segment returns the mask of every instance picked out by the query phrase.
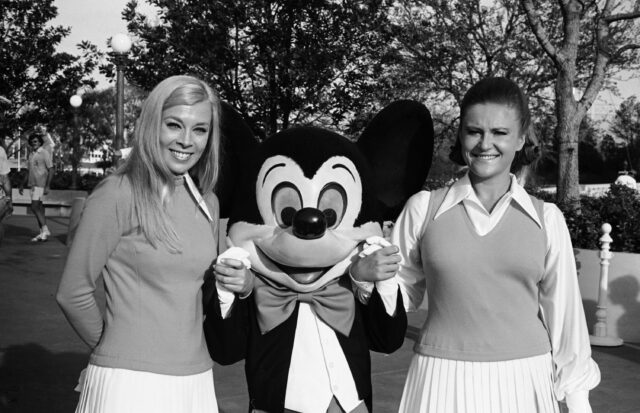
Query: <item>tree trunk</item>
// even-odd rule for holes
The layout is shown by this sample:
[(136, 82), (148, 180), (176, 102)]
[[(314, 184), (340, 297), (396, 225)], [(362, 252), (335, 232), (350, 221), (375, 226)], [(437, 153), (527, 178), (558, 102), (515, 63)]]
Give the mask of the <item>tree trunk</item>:
[(555, 137), (558, 144), (558, 176), (556, 201), (560, 204), (568, 205), (573, 209), (580, 209), (578, 150), (579, 136), (579, 127), (583, 116), (577, 111), (577, 103), (574, 98), (573, 91), (573, 76), (561, 70), (556, 81), (556, 106), (557, 124), (555, 132)]
[(556, 138), (559, 142), (558, 155), (558, 171), (557, 192), (556, 201), (560, 204), (564, 204), (571, 205), (572, 209), (579, 209), (579, 178), (578, 155), (578, 129), (570, 123), (560, 119), (556, 129)]

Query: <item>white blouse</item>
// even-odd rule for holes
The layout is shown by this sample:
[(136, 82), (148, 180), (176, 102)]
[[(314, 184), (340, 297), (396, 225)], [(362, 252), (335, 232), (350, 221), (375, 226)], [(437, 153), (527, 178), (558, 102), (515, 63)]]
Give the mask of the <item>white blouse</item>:
[[(540, 292), (539, 300), (544, 322), (549, 332), (555, 368), (554, 390), (558, 401), (566, 398), (569, 405), (588, 405), (588, 391), (600, 382), (600, 370), (592, 359), (587, 327), (578, 284), (576, 266), (569, 233), (563, 215), (555, 204), (544, 203), (544, 226), (546, 231), (547, 251), (545, 262), (545, 290)], [(398, 282), (407, 312), (429, 305), (423, 302), (425, 291), (425, 282), (420, 257), (419, 247), (430, 198), (429, 191), (421, 191), (408, 201), (392, 229), (391, 242), (399, 247), (401, 259), (400, 268), (395, 278), (385, 281), (383, 299), (389, 314), (395, 311), (396, 294), (389, 284)], [(461, 201), (479, 236), (491, 231), (501, 219), (513, 199), (542, 227), (541, 221), (528, 194), (518, 183), (516, 177), (511, 175), (511, 188), (498, 202), (491, 213), (487, 212), (475, 194), (467, 175), (453, 184), (436, 213), (435, 219)]]

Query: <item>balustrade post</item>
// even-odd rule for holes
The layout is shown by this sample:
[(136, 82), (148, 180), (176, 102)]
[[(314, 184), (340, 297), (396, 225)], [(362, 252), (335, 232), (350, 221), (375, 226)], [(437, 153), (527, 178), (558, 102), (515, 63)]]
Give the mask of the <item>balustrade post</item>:
[(610, 245), (613, 240), (610, 235), (612, 228), (610, 224), (604, 223), (601, 228), (603, 234), (599, 240), (601, 244), (600, 259), (600, 277), (598, 295), (598, 300), (596, 314), (596, 322), (594, 325), (593, 333), (590, 337), (590, 344), (596, 346), (605, 346), (609, 347), (623, 345), (622, 339), (607, 335), (607, 313), (608, 291), (608, 277), (610, 261), (613, 255), (610, 251)]

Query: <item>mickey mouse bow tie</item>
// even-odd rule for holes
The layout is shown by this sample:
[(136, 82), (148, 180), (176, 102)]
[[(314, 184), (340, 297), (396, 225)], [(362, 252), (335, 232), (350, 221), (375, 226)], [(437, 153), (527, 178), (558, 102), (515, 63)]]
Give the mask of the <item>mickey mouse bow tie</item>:
[(355, 316), (355, 303), (353, 293), (347, 288), (339, 284), (339, 279), (335, 279), (316, 291), (305, 293), (300, 293), (287, 289), (277, 288), (264, 282), (260, 277), (256, 277), (256, 281), (253, 292), (258, 309), (258, 322), (262, 335), (272, 330), (290, 317), (293, 312), (298, 301), (310, 304), (316, 315), (329, 326), (345, 336), (349, 335)]

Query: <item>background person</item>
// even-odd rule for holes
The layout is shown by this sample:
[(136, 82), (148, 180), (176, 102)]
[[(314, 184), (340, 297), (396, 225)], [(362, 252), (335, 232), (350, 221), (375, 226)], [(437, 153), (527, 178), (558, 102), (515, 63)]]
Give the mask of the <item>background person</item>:
[(446, 412), (451, 413), (474, 412), (490, 413), (523, 412), (554, 413), (559, 411), (558, 400), (565, 400), (570, 413), (591, 413), (587, 392), (599, 383), (600, 372), (592, 357), (569, 233), (562, 214), (554, 204), (545, 203), (527, 194), (513, 174), (538, 157), (537, 141), (533, 133), (527, 99), (516, 84), (506, 78), (489, 78), (477, 82), (463, 98), (458, 138), (451, 154), (452, 160), (469, 168), (466, 175), (448, 187), (435, 191), (422, 191), (410, 198), (392, 230), (391, 242), (399, 247), (401, 260), (396, 278), (401, 288), (406, 309), (413, 312), (422, 304), (425, 289), (428, 296), (427, 318), (415, 346), (400, 406), (402, 413)]
[(45, 142), (44, 137), (38, 130), (29, 137), (29, 144), (32, 150), (28, 160), (28, 172), (19, 189), (20, 196), (22, 195), (25, 184), (29, 185), (31, 197), (31, 208), (36, 218), (40, 231), (38, 235), (31, 239), (32, 242), (46, 241), (51, 234), (46, 224), (45, 212), (43, 202), (43, 196), (49, 193), (50, 183), (53, 176), (53, 165), (51, 152), (43, 147)]
[[(141, 413), (209, 413), (218, 412), (212, 370), (213, 363), (208, 353), (203, 332), (202, 286), (205, 274), (217, 257), (218, 203), (212, 190), (217, 180), (220, 160), (219, 99), (213, 90), (203, 82), (190, 76), (173, 76), (158, 83), (144, 103), (136, 127), (132, 151), (122, 167), (102, 181), (88, 198), (58, 287), (57, 300), (72, 326), (92, 351), (76, 412)], [(105, 313), (101, 313), (95, 297), (96, 281), (101, 274), (108, 292)], [(198, 179), (198, 188), (190, 175)]]
[(4, 234), (4, 228), (2, 222), (4, 218), (11, 214), (12, 210), (12, 189), (9, 176), (10, 168), (6, 151), (4, 145), (4, 139), (0, 137), (0, 242), (2, 241)]

